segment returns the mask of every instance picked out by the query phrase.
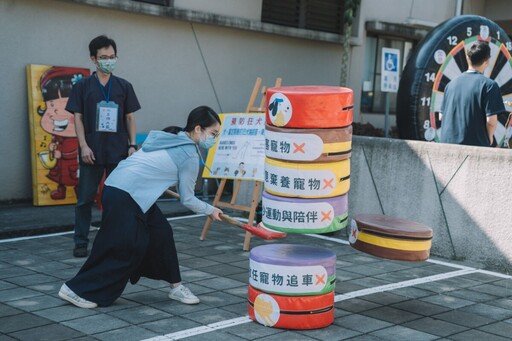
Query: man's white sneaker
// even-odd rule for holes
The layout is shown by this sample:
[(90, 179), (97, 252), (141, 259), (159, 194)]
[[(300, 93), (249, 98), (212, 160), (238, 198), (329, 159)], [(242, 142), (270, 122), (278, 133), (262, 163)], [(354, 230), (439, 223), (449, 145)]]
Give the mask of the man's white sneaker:
[(179, 286), (170, 290), (169, 295), (168, 295), (170, 299), (176, 300), (186, 304), (197, 304), (200, 302), (199, 298), (194, 295), (188, 288), (182, 285), (179, 285)]
[(65, 284), (63, 284), (59, 291), (58, 295), (63, 299), (81, 308), (96, 308), (97, 304), (93, 302), (84, 299), (79, 296), (75, 293)]

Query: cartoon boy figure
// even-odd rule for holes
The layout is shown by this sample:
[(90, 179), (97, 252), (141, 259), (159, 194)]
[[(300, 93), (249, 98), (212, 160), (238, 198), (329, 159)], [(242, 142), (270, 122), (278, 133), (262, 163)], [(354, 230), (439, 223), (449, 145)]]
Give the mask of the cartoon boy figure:
[(246, 173), (245, 167), (245, 163), (244, 162), (240, 162), (238, 167), (239, 168), (234, 171), (234, 175), (235, 177), (239, 175), (237, 174), (240, 174), (240, 176), (244, 176)]
[(79, 145), (75, 130), (74, 117), (71, 113), (65, 110), (65, 107), (73, 85), (87, 73), (85, 69), (62, 67), (51, 67), (41, 76), (40, 85), (43, 99), (45, 103), (43, 107), (38, 107), (38, 114), (41, 115), (41, 126), (44, 131), (52, 135), (51, 142), (48, 146), (48, 159), (54, 162), (50, 162), (44, 166), (50, 170), (47, 176), (52, 181), (57, 183), (57, 189), (49, 194), (53, 200), (62, 200), (66, 198), (66, 186), (73, 186), (76, 194), (78, 183), (78, 149)]

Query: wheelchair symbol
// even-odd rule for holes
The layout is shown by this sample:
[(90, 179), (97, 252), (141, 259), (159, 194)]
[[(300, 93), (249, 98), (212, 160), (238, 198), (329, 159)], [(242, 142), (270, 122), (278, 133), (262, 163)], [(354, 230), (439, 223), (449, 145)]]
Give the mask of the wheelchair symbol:
[(386, 71), (396, 71), (397, 68), (396, 63), (397, 65), (396, 60), (397, 56), (395, 54), (387, 53), (385, 55), (385, 67)]

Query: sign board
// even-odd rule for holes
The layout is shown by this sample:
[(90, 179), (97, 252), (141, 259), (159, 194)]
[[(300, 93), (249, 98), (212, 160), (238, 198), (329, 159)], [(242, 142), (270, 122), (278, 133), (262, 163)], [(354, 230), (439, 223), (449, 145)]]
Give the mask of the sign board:
[(79, 145), (75, 130), (73, 114), (66, 111), (65, 107), (73, 85), (82, 78), (89, 76), (91, 70), (83, 68), (66, 67), (29, 64), (27, 68), (28, 104), (28, 112), (30, 127), (30, 137), (32, 172), (33, 205), (50, 205), (75, 204), (79, 173), (78, 169)]
[(216, 143), (208, 152), (206, 163), (203, 173), (203, 178), (214, 178), (241, 179), (263, 181), (264, 173), (265, 151), (265, 114), (253, 113), (232, 113), (228, 114), (219, 114), (222, 122), (219, 138)]
[(381, 92), (397, 92), (399, 85), (400, 56), (400, 50), (391, 48), (382, 48), (381, 73)]

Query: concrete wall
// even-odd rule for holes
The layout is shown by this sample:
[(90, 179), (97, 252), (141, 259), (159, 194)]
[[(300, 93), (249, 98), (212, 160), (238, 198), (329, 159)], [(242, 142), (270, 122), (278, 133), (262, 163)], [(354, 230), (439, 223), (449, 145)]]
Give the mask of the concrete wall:
[(26, 64), (42, 64), (94, 68), (89, 59), (88, 42), (98, 34), (107, 34), (117, 40), (119, 59), (116, 74), (132, 82), (142, 107), (136, 114), (137, 131), (144, 132), (174, 124), (184, 125), (188, 112), (197, 105), (206, 104), (221, 112), (239, 112), (245, 110), (256, 78), (261, 77), (265, 85), (273, 85), (277, 77), (283, 77), (283, 85), (307, 85), (311, 84), (338, 85), (341, 46), (330, 43), (177, 20), (167, 17), (146, 15), (64, 1), (34, 0), (0, 0), (0, 60), (0, 74), (3, 80), (0, 84), (0, 102), (2, 106), (2, 122), (0, 138), (0, 156), (2, 163), (0, 170), (0, 201), (31, 198), (31, 173), (27, 100)]
[(349, 212), (350, 218), (359, 213), (378, 213), (413, 220), (433, 228), (434, 234), (431, 254), (446, 258), (467, 260), (477, 262), (487, 267), (494, 268), (509, 272), (512, 264), (512, 209), (510, 209), (510, 190), (512, 186), (512, 152), (508, 150), (389, 139), (354, 136), (351, 163), (351, 188), (349, 194)]

